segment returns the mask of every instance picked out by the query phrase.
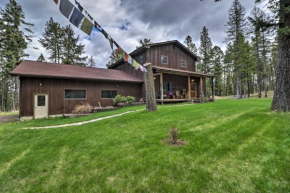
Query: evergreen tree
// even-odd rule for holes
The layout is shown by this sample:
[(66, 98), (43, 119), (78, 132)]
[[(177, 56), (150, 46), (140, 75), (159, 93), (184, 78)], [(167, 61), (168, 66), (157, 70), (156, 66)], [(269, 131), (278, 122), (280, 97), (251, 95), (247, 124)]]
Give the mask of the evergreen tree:
[(10, 77), (9, 74), (16, 66), (20, 64), (23, 58), (29, 56), (25, 52), (25, 50), (30, 42), (31, 42), (32, 36), (31, 37), (32, 32), (30, 28), (34, 25), (25, 21), (25, 15), (23, 11), (21, 6), (14, 0), (9, 0), (4, 9), (0, 8), (0, 45), (1, 73), (1, 82), (3, 83), (2, 87), (1, 98), (1, 107), (2, 111), (14, 109), (15, 111), (18, 107), (18, 82), (16, 77)]
[(208, 29), (204, 26), (201, 33), (200, 42), (200, 48), (199, 48), (201, 56), (202, 56), (202, 61), (199, 68), (200, 68), (199, 70), (206, 74), (210, 72), (211, 70), (211, 56), (212, 46), (211, 38), (209, 36)]
[(106, 67), (108, 67), (119, 60), (120, 59), (118, 55), (118, 50), (116, 49), (114, 50), (113, 50), (112, 54), (111, 52), (110, 60), (106, 65)]
[(239, 42), (240, 44), (240, 38), (244, 36), (246, 28), (247, 22), (245, 18), (245, 9), (241, 4), (239, 0), (234, 0), (234, 1), (232, 5), (229, 10), (229, 16), (228, 21), (226, 26), (228, 27), (226, 33), (227, 31), (227, 35), (226, 42), (228, 43), (232, 43), (232, 45), (234, 45), (233, 49), (235, 57), (234, 64), (235, 68), (236, 86), (236, 98), (241, 98), (242, 85), (241, 84), (241, 72), (240, 74), (241, 67), (239, 63), (240, 59), (239, 58), (240, 47)]
[(87, 58), (88, 57), (82, 57), (82, 54), (84, 54), (84, 45), (80, 44), (78, 44), (80, 38), (79, 35), (76, 38), (74, 32), (70, 25), (66, 26), (63, 30), (64, 31), (63, 44), (62, 49), (63, 47), (62, 58), (62, 63), (66, 64), (70, 64), (75, 65), (85, 66), (85, 62)]
[(46, 62), (46, 60), (42, 53), (41, 54), (38, 58), (37, 61), (42, 62)]
[(212, 51), (211, 56), (212, 54), (211, 61), (211, 62), (213, 66), (213, 73), (215, 76), (215, 83), (214, 85), (215, 93), (217, 96), (221, 96), (222, 95), (223, 87), (222, 77), (223, 71), (223, 62), (224, 54), (220, 47), (216, 46), (212, 49)]
[(197, 50), (196, 46), (193, 42), (191, 36), (188, 35), (185, 39), (184, 43), (188, 49), (192, 52), (197, 55)]
[[(274, 98), (272, 104), (271, 109), (275, 111), (283, 111), (287, 112), (290, 111), (290, 88), (289, 90), (290, 82), (290, 59), (289, 55), (290, 45), (290, 18), (289, 16), (290, 0), (268, 0), (268, 7), (272, 10), (276, 17), (269, 22), (263, 24), (263, 26), (270, 28), (278, 28), (278, 53), (276, 71), (276, 84), (274, 94)], [(261, 2), (261, 0), (256, 0), (256, 2)]]
[(43, 38), (40, 38), (39, 41), (49, 54), (50, 54), (49, 59), (55, 63), (59, 63), (61, 62), (62, 54), (62, 49), (64, 38), (64, 31), (61, 27), (59, 23), (55, 22), (54, 22), (53, 18), (49, 18), (51, 19), (45, 24), (45, 32), (42, 34)]
[(154, 43), (151, 41), (151, 39), (144, 38), (142, 41), (142, 39), (138, 40), (139, 46), (136, 47), (136, 49), (140, 48), (140, 47), (150, 44)]
[(91, 67), (95, 67), (95, 63), (96, 64), (94, 60), (94, 58), (91, 54), (91, 56), (88, 60), (87, 66)]

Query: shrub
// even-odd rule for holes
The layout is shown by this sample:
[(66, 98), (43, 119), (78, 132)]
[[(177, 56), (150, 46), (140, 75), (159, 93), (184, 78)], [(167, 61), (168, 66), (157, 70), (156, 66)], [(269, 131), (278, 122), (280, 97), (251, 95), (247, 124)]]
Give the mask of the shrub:
[(92, 110), (92, 106), (90, 104), (86, 102), (87, 103), (83, 103), (80, 105), (76, 105), (72, 113), (75, 114), (84, 114), (91, 113)]
[(134, 102), (135, 102), (135, 97), (131, 96), (127, 96), (126, 98), (126, 102), (130, 104)]
[(115, 107), (116, 106), (120, 103), (126, 103), (126, 97), (120, 96), (122, 95), (118, 95), (113, 99), (113, 103)]

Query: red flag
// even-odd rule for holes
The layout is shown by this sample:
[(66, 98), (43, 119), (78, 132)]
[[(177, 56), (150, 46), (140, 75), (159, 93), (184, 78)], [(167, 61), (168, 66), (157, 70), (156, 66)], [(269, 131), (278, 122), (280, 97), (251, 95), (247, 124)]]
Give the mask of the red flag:
[(128, 59), (129, 57), (127, 53), (125, 53), (125, 61), (128, 62)]
[(58, 4), (58, 1), (60, 0), (54, 0), (55, 3)]

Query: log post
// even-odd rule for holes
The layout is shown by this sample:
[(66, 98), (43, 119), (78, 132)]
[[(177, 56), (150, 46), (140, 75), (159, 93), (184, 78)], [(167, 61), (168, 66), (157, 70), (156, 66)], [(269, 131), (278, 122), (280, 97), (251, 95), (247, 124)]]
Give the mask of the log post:
[(190, 100), (191, 98), (191, 83), (190, 76), (188, 76), (188, 96)]
[[(161, 97), (160, 97), (162, 101), (164, 98), (163, 94), (164, 96), (163, 89), (163, 73), (160, 73), (160, 87)], [(163, 101), (161, 103), (163, 106)]]
[(153, 77), (153, 73), (152, 64), (150, 63), (145, 63), (144, 66), (147, 71), (147, 72), (144, 73), (145, 90), (146, 96), (146, 107), (147, 111), (152, 112), (156, 111), (157, 109), (155, 93), (154, 81)]
[(213, 101), (215, 97), (214, 84), (214, 78), (212, 78), (212, 95)]

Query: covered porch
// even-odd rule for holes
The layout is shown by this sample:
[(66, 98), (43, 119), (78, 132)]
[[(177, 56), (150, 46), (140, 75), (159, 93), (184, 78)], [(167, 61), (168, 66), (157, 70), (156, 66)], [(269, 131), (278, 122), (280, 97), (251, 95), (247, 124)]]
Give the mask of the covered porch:
[(160, 103), (186, 102), (188, 101), (197, 102), (201, 102), (201, 97), (206, 95), (206, 83), (205, 85), (206, 78), (211, 78), (212, 91), (212, 95), (208, 96), (210, 101), (214, 101), (214, 86), (213, 82), (214, 76), (193, 72), (167, 68), (154, 66), (153, 71), (155, 89), (156, 97), (156, 101)]

